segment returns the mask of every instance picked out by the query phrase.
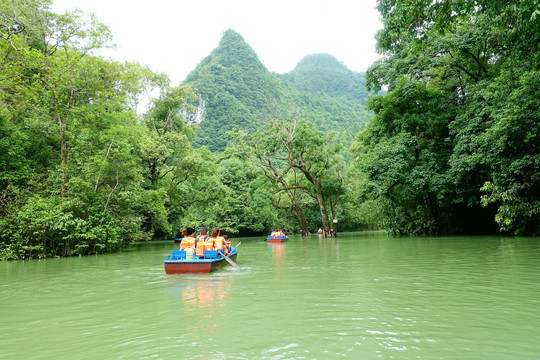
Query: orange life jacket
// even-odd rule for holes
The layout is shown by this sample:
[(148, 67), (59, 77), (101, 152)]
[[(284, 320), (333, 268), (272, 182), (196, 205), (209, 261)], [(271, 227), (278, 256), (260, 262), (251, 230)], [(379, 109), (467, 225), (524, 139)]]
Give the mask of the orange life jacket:
[(214, 247), (215, 250), (225, 250), (223, 251), (225, 255), (228, 255), (228, 248), (227, 244), (225, 240), (222, 236), (217, 236), (217, 237), (213, 239)]
[(183, 238), (180, 245), (180, 248), (185, 250), (186, 249), (189, 247), (193, 247), (195, 244), (195, 239), (194, 237), (190, 235)]
[(198, 236), (198, 239), (196, 247), (196, 256), (202, 257), (204, 256), (205, 244), (205, 237)]
[(214, 239), (212, 238), (210, 238), (206, 240), (205, 245), (205, 250), (214, 250)]

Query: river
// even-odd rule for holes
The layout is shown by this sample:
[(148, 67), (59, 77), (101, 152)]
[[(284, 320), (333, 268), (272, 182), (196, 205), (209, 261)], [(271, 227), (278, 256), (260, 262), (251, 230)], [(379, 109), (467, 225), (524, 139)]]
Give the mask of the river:
[(337, 239), (319, 239), (318, 234), (306, 239), (294, 236), (286, 244), (268, 244), (260, 238), (242, 238), (237, 260), (240, 270), (227, 266), (214, 273), (195, 275), (166, 275), (163, 266), (164, 255), (177, 247), (172, 241), (136, 244), (121, 253), (86, 257), (0, 262), (0, 359), (491, 359), (540, 359), (540, 239), (515, 237), (438, 237), (388, 238), (381, 232), (341, 233)]

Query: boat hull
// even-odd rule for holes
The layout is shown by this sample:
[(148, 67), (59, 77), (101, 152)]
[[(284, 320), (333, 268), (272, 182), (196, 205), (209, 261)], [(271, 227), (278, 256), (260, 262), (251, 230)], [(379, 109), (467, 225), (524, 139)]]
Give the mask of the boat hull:
[(286, 236), (282, 238), (273, 238), (271, 237), (267, 238), (267, 242), (270, 243), (280, 243), (288, 241), (288, 237)]
[[(220, 268), (225, 265), (229, 264), (225, 258), (222, 257), (217, 259), (208, 259), (186, 260), (164, 260), (164, 266), (166, 274), (177, 274), (200, 273), (209, 273), (214, 271)], [(235, 249), (229, 257), (233, 261), (237, 258), (238, 251)]]

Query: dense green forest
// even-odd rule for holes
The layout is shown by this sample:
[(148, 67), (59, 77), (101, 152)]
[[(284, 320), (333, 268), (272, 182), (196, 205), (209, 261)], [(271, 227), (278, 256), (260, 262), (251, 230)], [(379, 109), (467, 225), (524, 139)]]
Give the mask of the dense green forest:
[[(539, 154), (537, 133), (540, 105), (539, 37), (540, 9), (535, 1), (513, 1), (503, 4), (491, 1), (431, 2), (378, 0), (384, 27), (377, 35), (377, 48), (383, 57), (364, 74), (351, 71), (329, 54), (307, 55), (289, 74), (271, 74), (240, 35), (232, 30), (225, 31), (219, 44), (178, 87), (169, 78), (135, 62), (118, 63), (95, 55), (96, 51), (112, 44), (110, 30), (97, 19), (76, 11), (63, 14), (51, 13), (49, 0), (14, 0), (0, 5), (0, 258), (15, 259), (114, 252), (132, 241), (173, 238), (182, 227), (218, 226), (231, 235), (265, 234), (276, 226), (303, 235), (322, 226), (326, 232), (337, 225), (339, 231), (384, 228), (394, 234), (510, 233), (529, 234), (538, 233)], [(142, 114), (139, 110), (147, 93), (159, 94)]]
[(489, 0), (448, 2), (380, 0), (378, 6), (385, 28), (377, 33), (377, 48), (384, 57), (369, 69), (366, 80), (370, 88), (388, 87), (387, 95), (370, 98), (369, 106), (376, 114), (366, 129), (359, 134), (353, 152), (360, 171), (367, 176), (366, 190), (385, 207), (385, 227), (398, 234), (486, 233), (499, 230), (517, 234), (537, 233), (539, 228), (540, 158), (538, 137), (540, 113), (540, 4), (535, 0), (501, 2)]

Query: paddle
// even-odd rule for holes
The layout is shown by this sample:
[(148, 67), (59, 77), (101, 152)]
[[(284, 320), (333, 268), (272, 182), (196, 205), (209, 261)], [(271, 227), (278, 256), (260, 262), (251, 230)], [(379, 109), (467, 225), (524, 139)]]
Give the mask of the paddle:
[[(239, 269), (240, 268), (238, 264), (237, 264), (231, 259), (230, 259), (228, 255), (226, 257), (223, 253), (219, 253), (222, 254), (226, 261), (228, 261), (235, 269)], [(236, 246), (235, 248), (237, 248), (241, 243), (240, 241)]]

